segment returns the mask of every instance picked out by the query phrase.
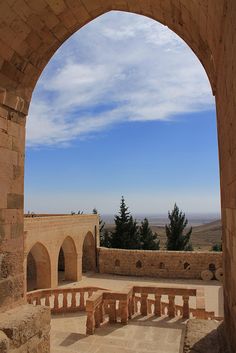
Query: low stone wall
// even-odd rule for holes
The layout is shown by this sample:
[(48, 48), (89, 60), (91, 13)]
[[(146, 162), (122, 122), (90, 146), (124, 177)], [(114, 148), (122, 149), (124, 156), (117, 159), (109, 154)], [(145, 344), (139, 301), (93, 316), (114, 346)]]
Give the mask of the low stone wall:
[(98, 248), (99, 260), (99, 272), (104, 273), (137, 276), (144, 276), (166, 278), (178, 278), (201, 279), (201, 272), (204, 270), (216, 270), (222, 267), (222, 252), (206, 252), (162, 251), (125, 250), (121, 249), (110, 249), (101, 247)]
[(50, 310), (48, 307), (28, 305), (27, 304), (8, 311), (5, 313), (1, 314), (0, 327), (0, 353), (24, 353), (28, 352), (33, 353), (50, 353), (50, 318), (51, 320)]

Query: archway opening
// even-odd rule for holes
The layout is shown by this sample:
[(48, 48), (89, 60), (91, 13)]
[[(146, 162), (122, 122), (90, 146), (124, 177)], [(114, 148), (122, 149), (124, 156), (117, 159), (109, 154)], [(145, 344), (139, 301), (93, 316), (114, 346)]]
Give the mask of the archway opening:
[(36, 243), (31, 249), (27, 257), (27, 291), (30, 291), (38, 289), (49, 288), (51, 287), (51, 269), (50, 258), (46, 248), (40, 243)]
[(58, 255), (58, 284), (65, 281), (77, 281), (77, 254), (75, 245), (73, 240), (71, 237), (67, 237), (63, 242)]
[(96, 255), (95, 240), (92, 233), (90, 232), (88, 232), (85, 237), (84, 239), (83, 246), (82, 265), (82, 272), (84, 273), (92, 271), (91, 272), (97, 271), (96, 270)]

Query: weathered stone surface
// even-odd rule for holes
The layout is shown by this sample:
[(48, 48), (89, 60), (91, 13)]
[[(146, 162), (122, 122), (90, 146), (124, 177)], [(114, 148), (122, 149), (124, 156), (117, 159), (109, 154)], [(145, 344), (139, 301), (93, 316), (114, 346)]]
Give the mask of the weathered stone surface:
[(50, 323), (50, 309), (46, 307), (36, 306), (31, 305), (27, 305), (19, 306), (18, 308), (10, 310), (7, 312), (0, 315), (0, 329), (8, 338), (10, 351), (14, 349), (20, 349), (16, 352), (49, 352), (49, 350), (38, 350), (38, 346), (49, 346), (44, 342), (49, 341)]
[(0, 332), (0, 352), (3, 353), (8, 353), (9, 345), (9, 341), (6, 335), (1, 331)]
[(184, 353), (229, 353), (226, 341), (223, 335), (223, 331), (222, 327), (219, 322), (214, 321), (210, 320), (201, 320), (193, 319), (195, 320), (190, 320), (187, 324), (185, 336), (184, 349)]

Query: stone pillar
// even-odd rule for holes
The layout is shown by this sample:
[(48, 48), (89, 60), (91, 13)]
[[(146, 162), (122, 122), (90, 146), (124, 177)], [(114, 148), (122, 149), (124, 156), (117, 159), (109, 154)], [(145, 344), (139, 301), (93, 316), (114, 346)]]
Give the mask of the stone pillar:
[(85, 292), (80, 292), (80, 297), (79, 310), (84, 311), (85, 309), (85, 302), (84, 295), (85, 297)]
[(147, 303), (148, 294), (144, 293), (142, 293), (141, 296), (141, 315), (146, 316), (147, 316), (148, 312), (148, 308)]
[(157, 294), (155, 294), (155, 301), (154, 314), (159, 317), (161, 316), (161, 295)]
[(190, 314), (189, 307), (189, 296), (184, 296), (182, 297), (183, 299), (183, 318), (188, 319)]
[(123, 324), (127, 324), (128, 322), (128, 304), (127, 300), (120, 300), (120, 309), (121, 323)]
[(109, 305), (109, 323), (115, 323), (117, 322), (116, 307), (116, 300), (110, 300), (108, 301)]
[(8, 93), (5, 89), (0, 89), (0, 252), (1, 256), (0, 267), (0, 312), (24, 302), (25, 298), (24, 277), (24, 268), (23, 221), (24, 185), (24, 166), (25, 144), (25, 127), (27, 110), (24, 102), (21, 98)]
[(87, 315), (86, 328), (86, 333), (90, 335), (94, 334), (95, 330), (95, 324), (94, 311), (87, 311)]
[(171, 318), (175, 317), (175, 296), (173, 295), (168, 295), (169, 304), (168, 305), (168, 316)]

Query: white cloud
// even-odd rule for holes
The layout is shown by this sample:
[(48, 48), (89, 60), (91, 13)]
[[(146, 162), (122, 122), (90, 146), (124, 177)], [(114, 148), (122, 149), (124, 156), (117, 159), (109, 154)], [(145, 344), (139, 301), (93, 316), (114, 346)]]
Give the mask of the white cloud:
[(70, 39), (60, 48), (46, 68), (39, 81), (34, 93), (29, 115), (27, 130), (27, 142), (29, 146), (53, 145), (66, 144), (79, 137), (84, 137), (118, 123), (128, 121), (173, 120), (177, 114), (213, 109), (214, 103), (207, 77), (200, 63), (184, 42), (167, 28), (154, 21), (141, 16), (118, 12), (105, 14), (84, 27)]

